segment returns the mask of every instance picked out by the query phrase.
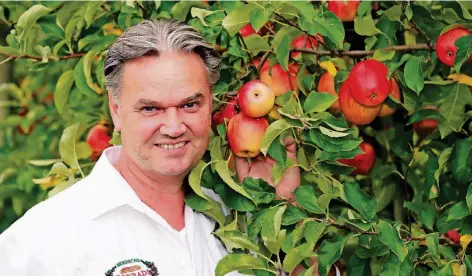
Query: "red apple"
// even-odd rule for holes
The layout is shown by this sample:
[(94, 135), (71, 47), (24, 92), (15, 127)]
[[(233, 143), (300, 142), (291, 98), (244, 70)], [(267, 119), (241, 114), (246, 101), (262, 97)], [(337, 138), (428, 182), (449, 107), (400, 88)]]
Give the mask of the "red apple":
[(222, 109), (214, 113), (212, 120), (212, 128), (215, 134), (217, 134), (217, 126), (223, 123), (224, 123), (225, 119), (231, 119), (237, 112), (236, 107), (237, 101), (236, 97), (229, 100), (229, 102)]
[[(327, 93), (335, 96), (338, 97), (338, 93), (335, 90), (335, 85), (334, 76), (329, 73), (330, 72), (325, 72), (321, 77), (319, 81), (317, 86), (318, 92), (323, 93)], [(341, 109), (340, 104), (338, 99), (329, 107), (328, 111), (335, 115), (340, 113)]]
[[(472, 32), (466, 28), (462, 27), (458, 27), (450, 30), (444, 33), (437, 38), (436, 45), (436, 49), (437, 55), (439, 59), (443, 64), (453, 67), (454, 65), (454, 61), (456, 56), (457, 48), (455, 45), (456, 40), (462, 36), (471, 35)], [(469, 61), (472, 60), (472, 55), (469, 59)]]
[(92, 160), (96, 160), (105, 149), (111, 146), (112, 145), (108, 143), (111, 139), (111, 136), (109, 135), (107, 127), (101, 124), (98, 124), (91, 128), (86, 138), (86, 141), (91, 148), (93, 152), (92, 155)]
[(237, 113), (229, 122), (228, 129), (228, 141), (231, 149), (234, 154), (239, 157), (249, 157), (251, 158), (257, 156), (260, 152), (260, 146), (265, 132), (269, 125), (267, 120), (264, 118), (254, 118), (248, 117), (241, 113)]
[[(421, 121), (413, 123), (413, 127), (417, 134), (421, 136), (426, 136), (430, 134), (437, 128), (438, 124), (437, 120), (433, 119), (426, 119)], [(424, 106), (426, 107), (422, 107), (422, 109), (430, 109), (439, 111), (439, 109), (435, 106)]]
[(458, 244), (460, 243), (460, 241), (461, 235), (455, 230), (453, 229), (449, 231), (446, 233), (446, 237), (447, 236), (454, 242)]
[(237, 101), (241, 112), (246, 116), (255, 118), (264, 116), (270, 112), (274, 105), (275, 101), (275, 97), (274, 93), (270, 88), (270, 87), (263, 82), (259, 80), (251, 80), (243, 85), (239, 90), (237, 96)]
[(353, 172), (354, 175), (367, 175), (370, 171), (374, 165), (376, 157), (375, 156), (375, 152), (374, 147), (370, 144), (366, 142), (362, 142), (359, 147), (364, 153), (356, 155), (353, 159), (338, 159), (339, 162), (352, 167), (357, 168)]
[(272, 90), (276, 96), (282, 95), (288, 91), (294, 91), (298, 94), (297, 75), (300, 66), (296, 64), (289, 64), (288, 68), (288, 72), (284, 70), (280, 64), (276, 64), (270, 68), (270, 66), (264, 64), (261, 73), (261, 80), (269, 86)]
[[(400, 100), (401, 96), (401, 93), (398, 85), (394, 78), (392, 77), (390, 81), (391, 82), (391, 86), (390, 95), (392, 95), (392, 97), (398, 100)], [(385, 103), (384, 103), (378, 116), (381, 117), (385, 117), (391, 115), (395, 110), (396, 109), (392, 108)]]
[(245, 26), (241, 28), (239, 32), (240, 34), (243, 38), (256, 33), (254, 29), (251, 24), (246, 24)]
[(337, 0), (333, 1), (328, 1), (328, 10), (332, 12), (337, 15), (342, 22), (347, 22), (352, 21), (355, 19), (360, 1), (353, 1), (349, 0), (347, 4), (345, 4), (345, 1), (341, 0)]
[[(317, 34), (316, 39), (312, 37), (306, 35), (302, 35), (295, 38), (295, 39), (292, 43), (291, 47), (294, 48), (301, 48), (316, 49), (318, 46), (318, 40), (323, 41), (322, 36), (318, 35)], [(301, 54), (301, 52), (292, 52), (291, 54), (291, 58), (296, 59), (296, 60), (300, 58)]]
[(384, 102), (388, 95), (391, 89), (391, 82), (387, 79), (388, 69), (382, 62), (371, 59), (358, 62), (351, 70), (348, 77), (349, 81), (349, 87), (352, 97), (359, 103), (366, 106), (376, 106)]
[(354, 124), (361, 125), (365, 125), (370, 123), (376, 118), (380, 111), (383, 105), (371, 106), (365, 106), (355, 101), (350, 92), (349, 86), (348, 84), (349, 80), (347, 80), (340, 86), (339, 97), (339, 101), (342, 112), (348, 121)]
[[(250, 23), (249, 23), (240, 29), (239, 33), (243, 38), (251, 35), (256, 33), (254, 29)], [(267, 32), (266, 28), (271, 28), (271, 23), (269, 22), (265, 24), (265, 26), (260, 29), (257, 33), (260, 36), (264, 36)]]

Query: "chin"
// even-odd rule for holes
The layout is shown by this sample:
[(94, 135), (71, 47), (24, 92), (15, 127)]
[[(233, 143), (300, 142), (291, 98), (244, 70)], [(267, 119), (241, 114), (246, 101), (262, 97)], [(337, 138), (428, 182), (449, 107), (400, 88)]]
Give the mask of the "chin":
[(194, 166), (194, 164), (192, 164), (186, 160), (160, 160), (155, 163), (156, 164), (155, 171), (159, 174), (167, 176), (183, 176), (189, 173)]

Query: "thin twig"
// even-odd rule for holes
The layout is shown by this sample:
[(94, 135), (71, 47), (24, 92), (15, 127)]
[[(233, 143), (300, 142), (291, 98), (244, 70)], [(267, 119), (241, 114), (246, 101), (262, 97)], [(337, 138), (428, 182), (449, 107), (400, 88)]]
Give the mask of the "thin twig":
[(411, 19), (410, 22), (413, 28), (418, 31), (418, 32), (426, 41), (430, 51), (433, 51), (434, 49), (434, 44), (427, 34), (421, 29), (413, 19)]
[(259, 64), (256, 69), (257, 73), (257, 76), (260, 80), (260, 75), (263, 65), (267, 59), (270, 54), (270, 53), (268, 50), (262, 57)]
[[(415, 45), (399, 45), (391, 46), (381, 49), (365, 51), (363, 50), (341, 51), (338, 52), (338, 56), (348, 56), (355, 57), (371, 55), (377, 50), (390, 51), (404, 51), (425, 50), (429, 50), (431, 51), (430, 47), (426, 44), (419, 44)], [(296, 51), (323, 56), (336, 56), (336, 54), (334, 54), (330, 51), (302, 48), (292, 48), (291, 51)]]
[[(44, 58), (41, 56), (36, 56), (27, 54), (19, 55), (10, 54), (2, 52), (0, 52), (0, 55), (6, 56), (10, 58), (23, 58), (32, 59), (40, 61)], [(59, 60), (63, 60), (75, 58), (84, 56), (86, 54), (84, 53), (75, 53), (77, 54), (73, 54), (56, 58), (49, 58), (54, 61)]]
[(298, 30), (302, 31), (308, 35), (313, 38), (330, 51), (332, 56), (338, 56), (339, 52), (337, 49), (333, 49), (327, 46), (324, 42), (320, 40), (315, 36), (314, 36), (303, 30), (297, 25), (291, 22), (282, 16), (276, 13), (274, 14), (277, 16), (286, 23), (291, 26), (298, 29)]

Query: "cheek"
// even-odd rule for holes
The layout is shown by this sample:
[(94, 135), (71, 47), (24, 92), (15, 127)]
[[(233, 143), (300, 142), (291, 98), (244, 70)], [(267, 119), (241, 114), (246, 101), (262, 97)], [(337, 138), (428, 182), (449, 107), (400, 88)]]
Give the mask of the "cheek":
[(211, 127), (211, 122), (210, 113), (208, 112), (200, 112), (193, 115), (188, 116), (187, 120), (187, 127), (190, 128), (191, 132), (192, 132), (193, 136), (200, 138), (205, 138), (210, 135)]
[(133, 140), (137, 140), (146, 141), (152, 138), (157, 130), (158, 124), (156, 119), (151, 117), (137, 117), (130, 120), (129, 119), (128, 124), (129, 134)]

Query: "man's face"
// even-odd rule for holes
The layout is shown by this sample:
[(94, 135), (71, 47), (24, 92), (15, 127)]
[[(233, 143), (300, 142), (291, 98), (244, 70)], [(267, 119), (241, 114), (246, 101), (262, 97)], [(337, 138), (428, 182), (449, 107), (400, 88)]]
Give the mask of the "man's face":
[(165, 176), (182, 176), (187, 174), (190, 170), (203, 156), (210, 140), (212, 99), (206, 68), (201, 58), (196, 54), (189, 54), (166, 52), (158, 56), (147, 56), (126, 63), (124, 69), (119, 108), (112, 103), (111, 107), (116, 129), (121, 131), (121, 136), (124, 154), (144, 171), (154, 177)]

